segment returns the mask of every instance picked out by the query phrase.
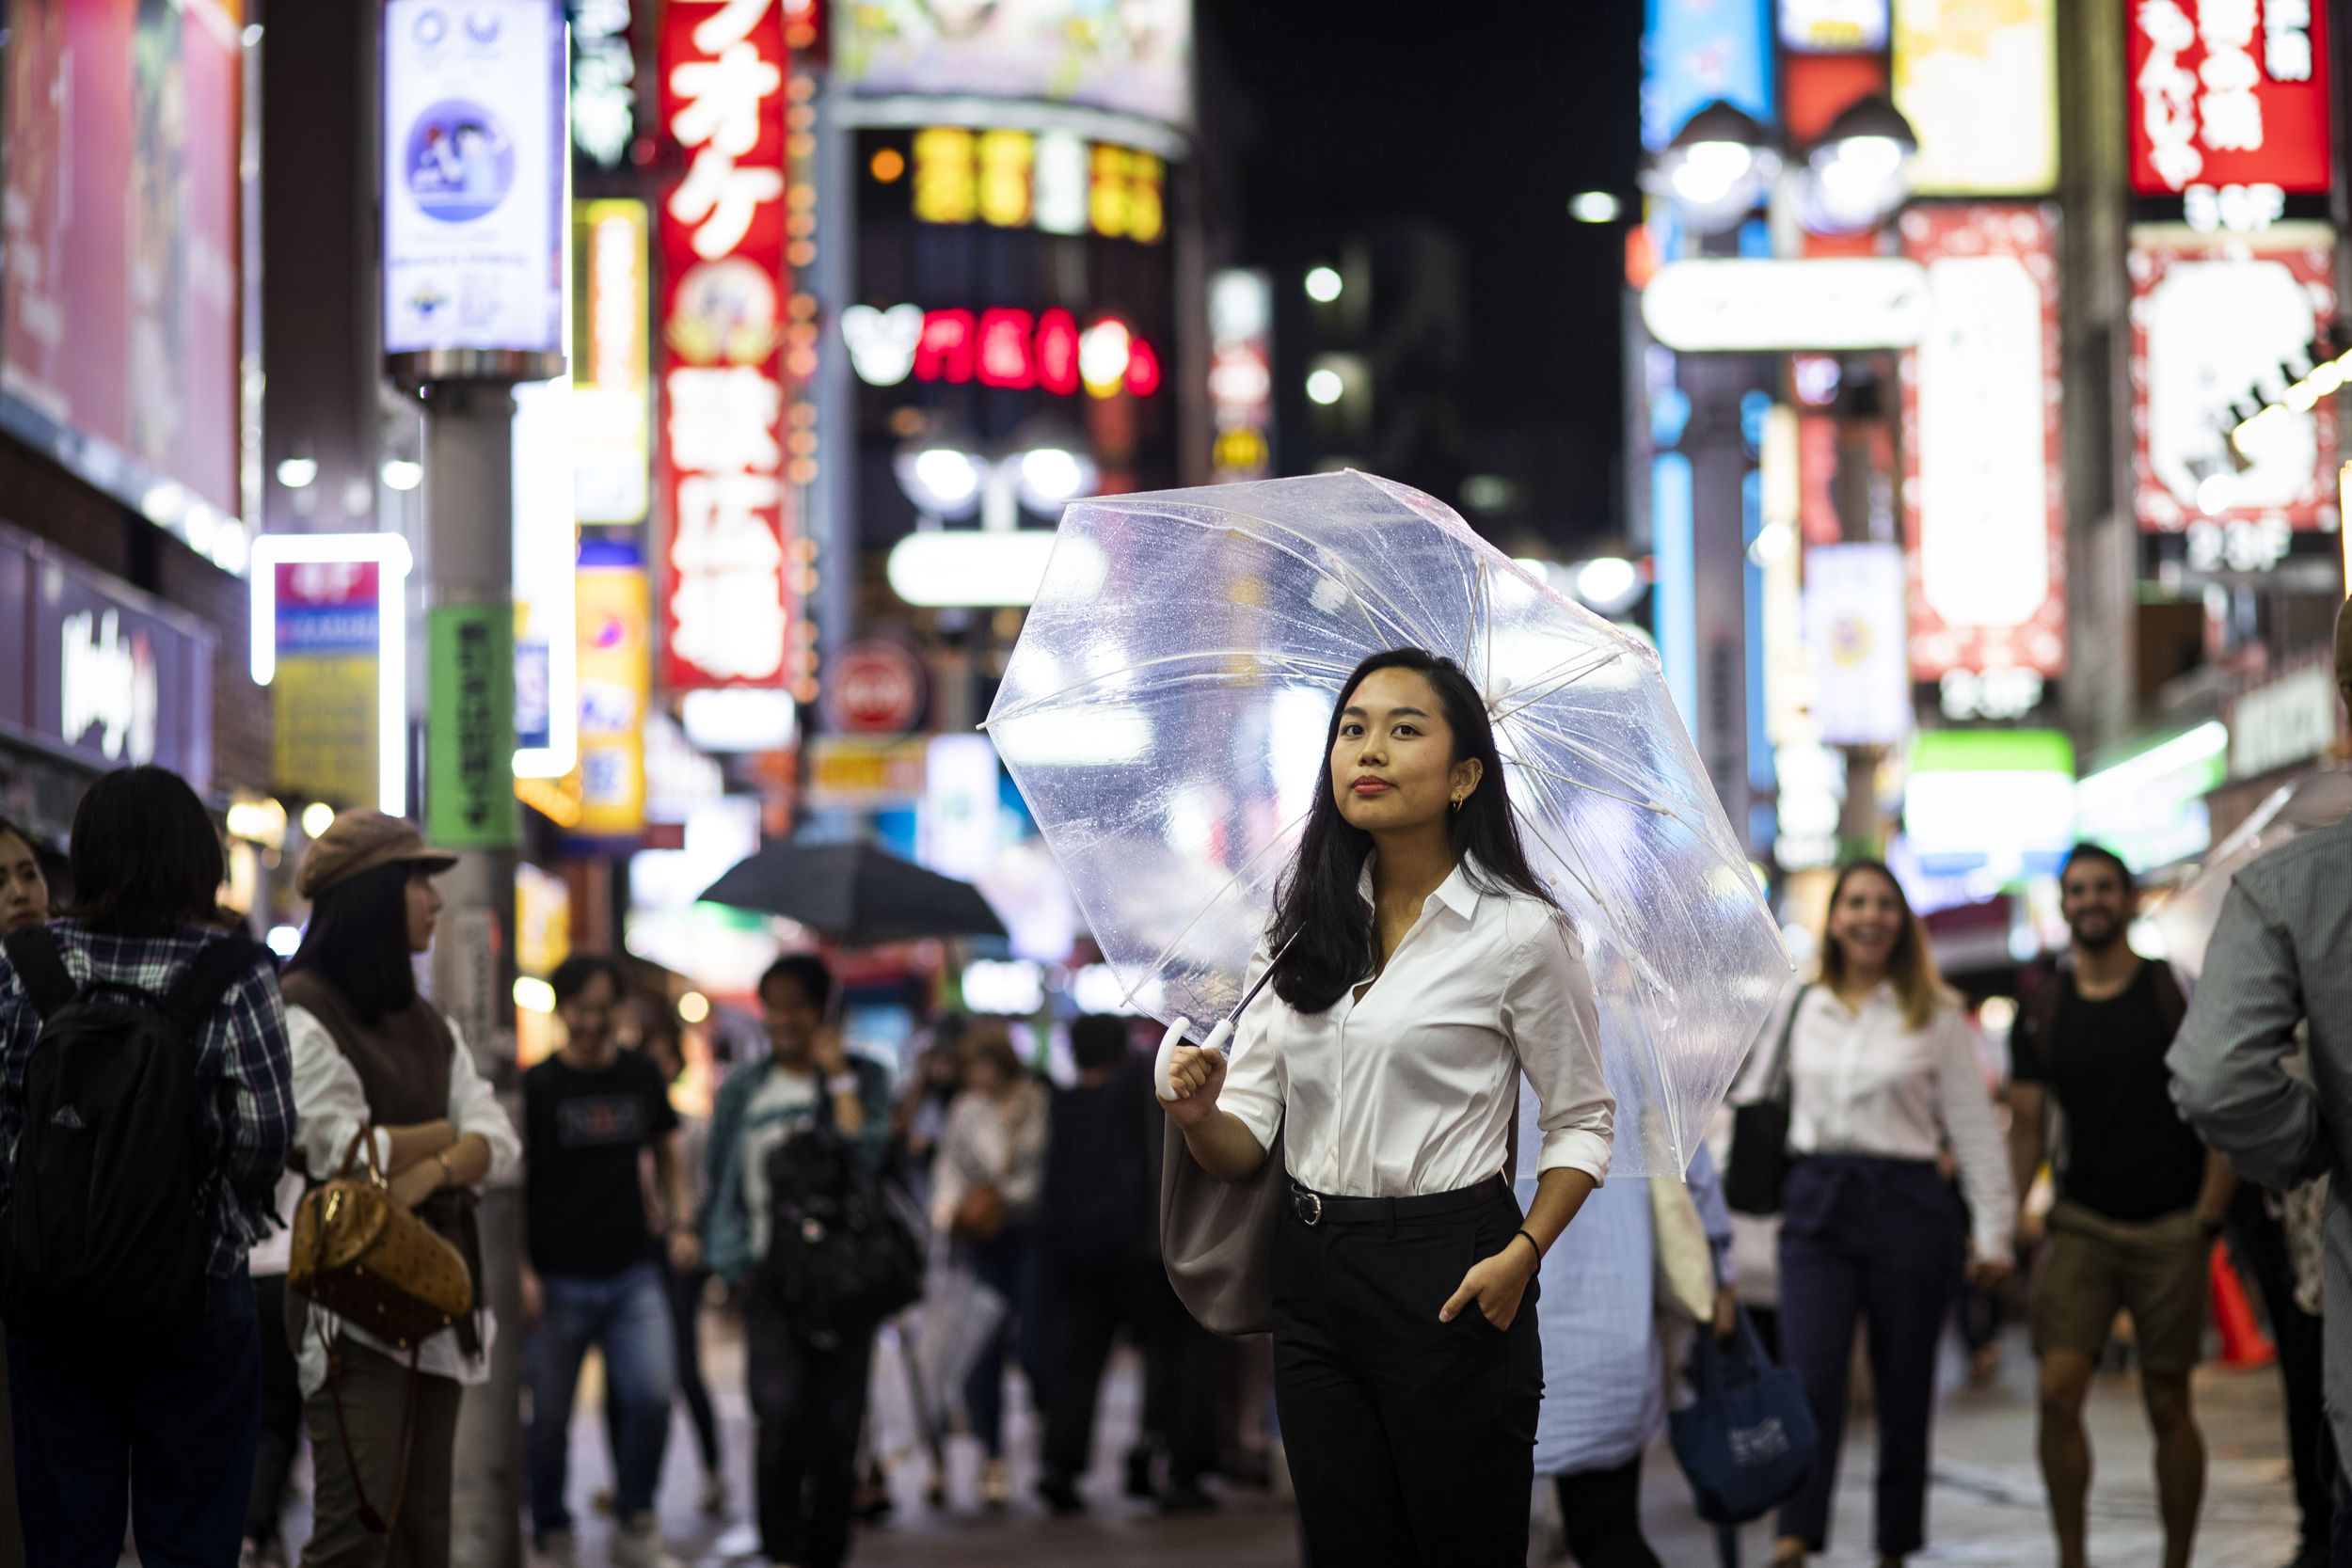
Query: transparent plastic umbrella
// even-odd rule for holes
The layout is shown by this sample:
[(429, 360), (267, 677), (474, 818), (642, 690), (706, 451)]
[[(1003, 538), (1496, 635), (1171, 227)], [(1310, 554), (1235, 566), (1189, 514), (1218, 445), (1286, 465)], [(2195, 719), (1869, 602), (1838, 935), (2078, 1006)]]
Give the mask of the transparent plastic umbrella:
[(1369, 475), (1344, 473), (1079, 501), (1068, 507), (1040, 594), (1012, 654), (986, 726), (1059, 863), (1104, 956), (1140, 1009), (1163, 1021), (1217, 1019), (1232, 1007), (1324, 769), (1323, 740), (1338, 688), (1365, 656), (1413, 645), (1456, 659), (1487, 700), (1527, 851), (1578, 927), (1597, 994), (1605, 1070), (1618, 1103), (1615, 1171), (1678, 1175), (1791, 970), (1776, 927), (1670, 699), (1654, 654), (1638, 640), (1564, 598), (1483, 541), (1452, 511), (1424, 494)]

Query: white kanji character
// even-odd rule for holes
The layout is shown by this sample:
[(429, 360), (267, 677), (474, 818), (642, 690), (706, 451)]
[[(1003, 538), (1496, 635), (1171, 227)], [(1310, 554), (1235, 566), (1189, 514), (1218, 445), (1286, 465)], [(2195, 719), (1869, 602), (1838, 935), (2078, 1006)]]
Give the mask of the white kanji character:
[(673, 462), (678, 468), (705, 473), (775, 472), (783, 458), (774, 434), (783, 401), (782, 387), (752, 366), (720, 368), (676, 368), (664, 378), (669, 401), (668, 430)]
[(2309, 82), (2312, 74), (2312, 53), (2308, 34), (2300, 31), (2280, 30), (2270, 33), (2266, 40), (2265, 65), (2268, 74), (2274, 81), (2284, 83)]
[(679, 572), (671, 596), (672, 651), (703, 671), (721, 679), (772, 679), (784, 666), (788, 624), (780, 570), (726, 573)]
[(675, 217), (696, 228), (691, 244), (697, 254), (708, 261), (730, 254), (744, 237), (759, 204), (781, 200), (786, 186), (782, 170), (771, 167), (737, 167), (732, 157), (713, 147), (699, 151), (686, 178), (672, 195), (667, 207)]
[(2262, 74), (2251, 55), (2244, 49), (2227, 48), (2210, 51), (2200, 66), (2198, 75), (2208, 93), (2249, 92), (2262, 84)]
[(679, 481), (671, 562), (679, 572), (759, 570), (782, 566), (782, 547), (765, 511), (780, 504), (782, 490), (779, 482), (766, 475), (738, 474), (690, 475)]
[(776, 4), (776, 0), (726, 0), (721, 9), (696, 25), (691, 35), (695, 46), (705, 54), (717, 55), (729, 46), (746, 39), (751, 31)]
[(2201, 0), (2199, 7), (2198, 30), (2208, 50), (2244, 49), (2250, 43), (2257, 26), (2257, 0)]
[(2196, 42), (2197, 29), (2174, 0), (2144, 0), (2137, 13), (2138, 26), (2157, 52), (2168, 55), (2175, 55)]
[(761, 104), (780, 92), (784, 76), (778, 65), (762, 59), (753, 44), (737, 42), (712, 60), (679, 63), (671, 71), (671, 90), (687, 102), (673, 117), (670, 129), (683, 147), (711, 147), (738, 157), (752, 151), (759, 140)]
[(2202, 130), (2201, 138), (2207, 147), (2217, 150), (2255, 150), (2265, 145), (2261, 101), (2250, 91), (2209, 91), (2201, 101)]

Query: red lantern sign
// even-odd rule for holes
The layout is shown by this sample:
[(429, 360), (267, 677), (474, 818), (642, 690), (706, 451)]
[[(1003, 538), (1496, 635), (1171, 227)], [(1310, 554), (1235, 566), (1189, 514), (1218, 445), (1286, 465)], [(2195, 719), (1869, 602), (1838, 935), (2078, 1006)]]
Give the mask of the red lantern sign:
[(2127, 9), (2132, 184), (2138, 195), (2179, 195), (2194, 187), (2268, 185), (2288, 193), (2325, 193), (2330, 185), (2327, 6), (2317, 0), (2134, 0)]
[(829, 663), (820, 699), (828, 724), (836, 733), (865, 735), (899, 735), (911, 730), (919, 720), (928, 685), (925, 670), (915, 654), (902, 643), (889, 639), (872, 639), (850, 644)]

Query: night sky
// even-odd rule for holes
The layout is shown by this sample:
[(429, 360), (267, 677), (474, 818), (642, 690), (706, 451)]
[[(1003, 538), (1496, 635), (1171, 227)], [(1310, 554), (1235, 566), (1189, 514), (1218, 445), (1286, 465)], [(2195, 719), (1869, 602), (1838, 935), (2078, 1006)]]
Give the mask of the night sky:
[(1470, 321), (1465, 421), (1474, 436), (1514, 436), (1536, 449), (1542, 468), (1526, 524), (1567, 551), (1621, 525), (1615, 467), (1621, 445), (1619, 336), (1623, 225), (1581, 225), (1565, 210), (1569, 196), (1588, 188), (1613, 190), (1632, 208), (1638, 148), (1640, 0), (1523, 0), (1507, 4), (1438, 6), (1387, 0), (1200, 0), (1204, 115), (1219, 117), (1210, 135), (1241, 156), (1227, 159), (1222, 180), (1238, 219), (1236, 261), (1279, 263), (1358, 225), (1386, 217), (1422, 216), (1451, 229), (1464, 248)]

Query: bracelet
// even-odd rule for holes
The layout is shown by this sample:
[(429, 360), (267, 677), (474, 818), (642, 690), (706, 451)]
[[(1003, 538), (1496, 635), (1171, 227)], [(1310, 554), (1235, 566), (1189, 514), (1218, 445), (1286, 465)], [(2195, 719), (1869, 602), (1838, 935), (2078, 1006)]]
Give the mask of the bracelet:
[(854, 1071), (844, 1071), (826, 1078), (825, 1086), (830, 1094), (836, 1096), (847, 1094), (853, 1095), (859, 1092), (859, 1081)]
[(453, 1170), (449, 1161), (445, 1150), (437, 1150), (434, 1156), (442, 1172), (442, 1185), (453, 1186), (457, 1184)]
[(1539, 1266), (1544, 1257), (1544, 1249), (1528, 1231), (1522, 1227), (1515, 1231), (1514, 1240), (1524, 1237), (1529, 1242), (1535, 1254)]

